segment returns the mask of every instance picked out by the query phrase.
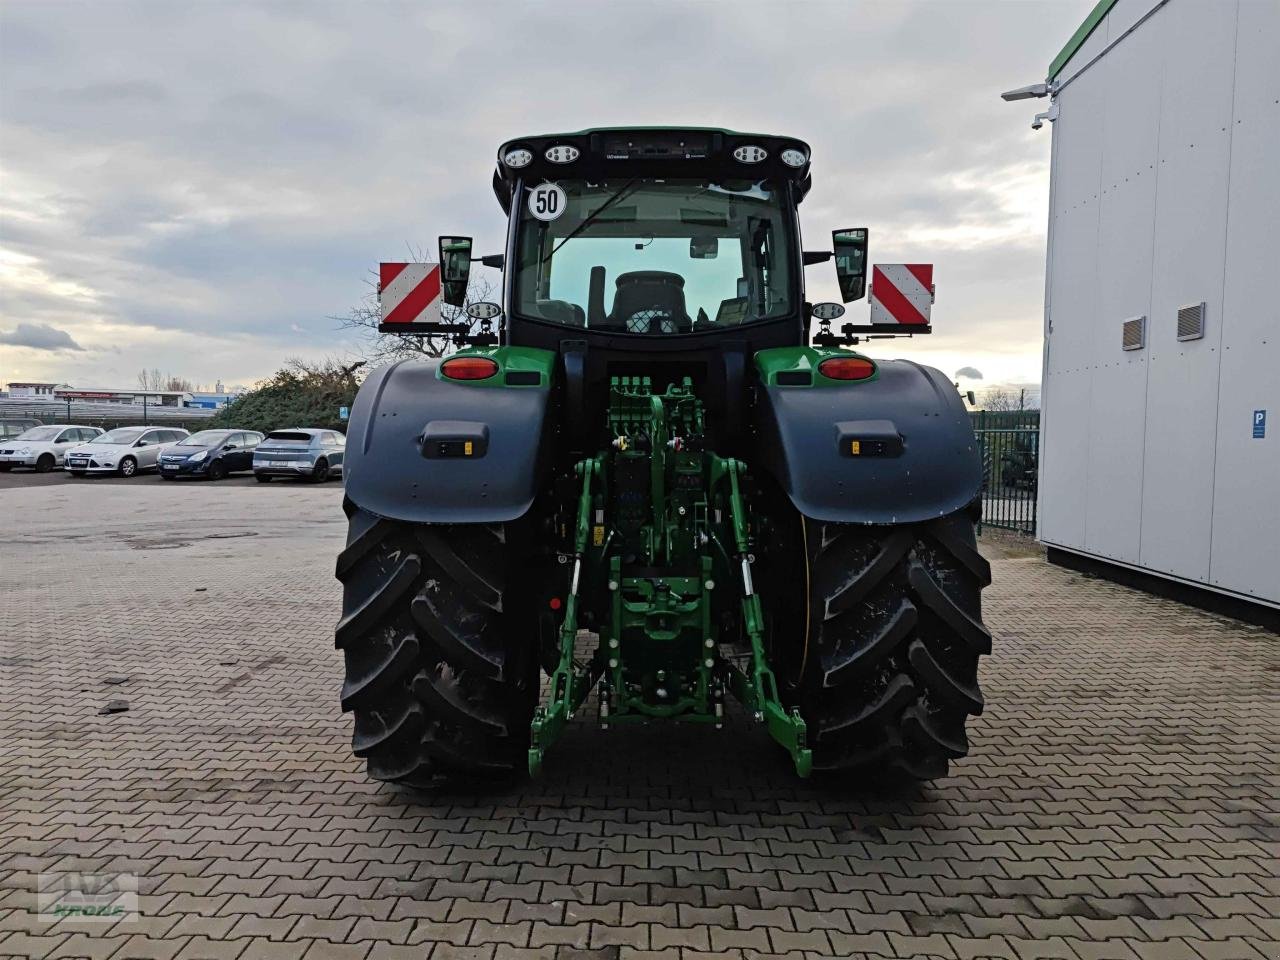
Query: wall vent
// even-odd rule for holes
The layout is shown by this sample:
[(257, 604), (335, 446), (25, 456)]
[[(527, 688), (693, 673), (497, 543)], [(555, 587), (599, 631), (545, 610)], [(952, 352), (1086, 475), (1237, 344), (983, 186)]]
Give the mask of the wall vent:
[(1122, 324), (1122, 350), (1131, 351), (1143, 349), (1145, 345), (1145, 315), (1124, 320)]
[(1177, 314), (1177, 340), (1184, 341), (1202, 338), (1204, 334), (1205, 308), (1206, 305), (1203, 301), (1197, 304), (1186, 305), (1179, 308)]

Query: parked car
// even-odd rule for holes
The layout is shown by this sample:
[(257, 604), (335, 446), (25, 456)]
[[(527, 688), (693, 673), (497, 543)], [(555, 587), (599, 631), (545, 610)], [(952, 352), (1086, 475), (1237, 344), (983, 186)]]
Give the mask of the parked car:
[(253, 469), (257, 481), (265, 483), (278, 476), (305, 477), (315, 482), (322, 482), (341, 472), (345, 447), (345, 436), (337, 431), (311, 428), (293, 428), (270, 432), (254, 452)]
[(253, 469), (254, 452), (264, 437), (260, 432), (229, 429), (202, 430), (185, 438), (164, 451), (159, 458), (159, 475), (166, 480), (173, 480), (180, 476), (202, 476), (212, 480), (219, 480), (234, 472)]
[(190, 434), (184, 429), (135, 426), (117, 428), (100, 436), (88, 443), (83, 443), (67, 451), (65, 465), (67, 471), (74, 477), (89, 474), (115, 473), (123, 477), (131, 477), (141, 471), (156, 468), (159, 455)]
[(31, 428), (43, 425), (43, 421), (34, 418), (18, 417), (0, 417), (0, 442), (5, 440), (14, 439)]
[(30, 428), (10, 440), (0, 441), (0, 472), (7, 472), (16, 467), (28, 467), (43, 474), (63, 465), (65, 454), (76, 445), (100, 436), (103, 432), (100, 428), (76, 425), (47, 425)]

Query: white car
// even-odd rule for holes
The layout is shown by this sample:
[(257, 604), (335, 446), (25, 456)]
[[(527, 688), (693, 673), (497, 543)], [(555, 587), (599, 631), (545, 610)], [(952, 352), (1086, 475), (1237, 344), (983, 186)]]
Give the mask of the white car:
[(114, 473), (124, 477), (132, 477), (138, 472), (156, 468), (159, 456), (164, 451), (189, 435), (185, 429), (136, 426), (117, 428), (96, 438), (88, 443), (83, 443), (67, 451), (65, 459), (65, 468), (73, 477), (88, 474)]
[(65, 453), (76, 445), (95, 439), (104, 432), (99, 428), (77, 425), (44, 425), (30, 428), (15, 437), (0, 441), (0, 472), (7, 472), (16, 467), (29, 467), (43, 474), (63, 465)]

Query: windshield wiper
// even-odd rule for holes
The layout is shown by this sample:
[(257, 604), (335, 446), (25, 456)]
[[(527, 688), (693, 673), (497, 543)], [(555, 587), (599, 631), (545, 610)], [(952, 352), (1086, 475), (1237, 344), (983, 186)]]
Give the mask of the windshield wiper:
[(576, 227), (556, 244), (550, 252), (539, 263), (545, 263), (570, 240), (592, 223), (607, 209), (625, 197), (628, 191), (640, 178), (631, 179), (594, 211), (590, 214)]

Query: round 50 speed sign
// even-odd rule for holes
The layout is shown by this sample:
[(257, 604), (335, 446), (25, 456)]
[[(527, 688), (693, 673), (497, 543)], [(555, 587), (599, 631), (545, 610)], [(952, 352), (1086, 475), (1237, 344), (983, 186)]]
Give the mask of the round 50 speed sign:
[(556, 183), (543, 183), (535, 186), (531, 189), (528, 196), (527, 207), (529, 214), (537, 219), (544, 221), (551, 221), (557, 219), (564, 213), (567, 203), (566, 192)]

